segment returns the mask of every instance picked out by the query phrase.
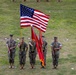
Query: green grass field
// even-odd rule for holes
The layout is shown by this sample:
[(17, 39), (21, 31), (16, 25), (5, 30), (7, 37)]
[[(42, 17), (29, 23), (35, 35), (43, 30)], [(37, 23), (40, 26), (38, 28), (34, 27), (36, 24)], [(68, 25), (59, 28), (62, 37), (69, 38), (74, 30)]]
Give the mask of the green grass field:
[[(43, 0), (40, 1), (42, 2), (37, 3), (36, 0), (28, 0), (25, 2), (20, 1), (22, 0), (16, 0), (16, 2), (12, 2), (11, 0), (0, 0), (0, 75), (76, 75), (76, 0), (61, 0), (60, 4), (59, 2), (58, 4), (57, 0), (48, 0), (51, 2), (47, 2)], [(40, 69), (40, 65), (39, 61), (38, 56), (37, 56), (36, 68), (32, 70), (31, 71), (29, 62), (28, 53), (27, 54), (27, 58), (26, 62), (25, 69), (21, 71), (19, 68), (18, 51), (18, 46), (17, 48), (15, 62), (16, 69), (12, 69), (12, 70), (8, 68), (9, 64), (8, 65), (8, 60), (7, 51), (6, 42), (5, 38), (8, 38), (9, 36), (9, 34), (14, 34), (14, 39), (18, 42), (20, 42), (16, 39), (21, 37), (20, 30), (20, 20), (19, 7), (20, 3), (21, 3), (27, 6), (40, 10), (46, 14), (50, 15), (50, 19), (47, 27), (47, 31), (42, 35), (45, 35), (46, 39), (48, 43), (47, 60), (47, 64), (46, 69)], [(52, 67), (52, 62), (51, 51), (50, 44), (53, 40), (53, 37), (56, 36), (58, 37), (60, 42), (61, 42), (63, 46), (60, 52), (59, 66), (58, 70), (53, 70)], [(26, 37), (25, 38), (25, 40), (28, 44), (29, 39), (28, 41), (28, 37), (29, 38), (31, 34), (30, 33), (30, 28), (24, 28), (26, 29), (22, 29), (22, 36)], [(36, 32), (39, 30), (35, 30)], [(73, 68), (75, 69), (70, 69)]]

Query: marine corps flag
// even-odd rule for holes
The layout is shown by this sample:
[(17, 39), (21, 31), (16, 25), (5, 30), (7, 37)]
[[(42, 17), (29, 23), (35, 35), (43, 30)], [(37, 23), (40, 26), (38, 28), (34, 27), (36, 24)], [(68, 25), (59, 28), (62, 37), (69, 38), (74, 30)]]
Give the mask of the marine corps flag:
[(44, 66), (44, 56), (42, 48), (43, 42), (42, 37), (42, 33), (43, 32), (39, 31), (39, 46), (41, 54), (42, 59), (41, 60), (42, 66)]
[(31, 33), (32, 31), (31, 35), (32, 41), (34, 39), (36, 43), (36, 46), (39, 57), (41, 63), (42, 61), (42, 66), (44, 66), (44, 57), (42, 49), (42, 41), (41, 37), (42, 37), (41, 35), (39, 40), (38, 38), (34, 31), (33, 27), (31, 27)]

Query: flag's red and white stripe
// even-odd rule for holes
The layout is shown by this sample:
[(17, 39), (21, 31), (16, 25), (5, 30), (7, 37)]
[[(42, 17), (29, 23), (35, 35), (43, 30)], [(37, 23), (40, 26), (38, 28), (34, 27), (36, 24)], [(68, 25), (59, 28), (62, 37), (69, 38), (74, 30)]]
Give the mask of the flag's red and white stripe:
[(49, 18), (49, 17), (50, 16), (46, 15), (40, 11), (36, 10), (35, 10), (32, 18), (27, 16), (24, 16), (20, 17), (20, 23), (21, 27), (27, 27), (31, 25), (32, 25), (37, 28), (44, 32), (46, 31), (46, 28), (48, 24)]

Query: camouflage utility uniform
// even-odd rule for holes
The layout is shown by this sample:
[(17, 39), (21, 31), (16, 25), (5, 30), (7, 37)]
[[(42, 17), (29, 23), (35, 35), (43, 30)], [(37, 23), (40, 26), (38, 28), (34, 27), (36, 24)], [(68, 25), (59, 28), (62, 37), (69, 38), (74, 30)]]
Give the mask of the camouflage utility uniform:
[(26, 43), (24, 41), (19, 47), (19, 59), (20, 65), (25, 65), (26, 56), (27, 48), (28, 48)]
[(9, 50), (8, 51), (9, 62), (10, 64), (13, 63), (14, 64), (15, 53), (16, 49), (15, 50), (16, 44), (16, 43), (13, 39), (9, 39), (6, 43), (8, 47)]
[(34, 41), (30, 41), (29, 44), (29, 52), (30, 64), (35, 64), (36, 54), (36, 43)]
[[(53, 64), (54, 66), (58, 66), (59, 52), (60, 54), (59, 49), (62, 45), (58, 42), (53, 42), (51, 45), (53, 49), (52, 50), (52, 54)], [(55, 48), (58, 48), (58, 50), (55, 50)]]

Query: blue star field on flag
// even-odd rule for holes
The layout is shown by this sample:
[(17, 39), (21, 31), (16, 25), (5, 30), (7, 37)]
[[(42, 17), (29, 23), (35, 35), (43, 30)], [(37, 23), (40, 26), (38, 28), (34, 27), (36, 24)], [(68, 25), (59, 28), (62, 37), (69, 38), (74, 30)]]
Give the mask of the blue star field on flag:
[(21, 12), (20, 10), (20, 16), (24, 16), (33, 17), (34, 11), (34, 9), (32, 8), (27, 7), (21, 4), (20, 3), (20, 8)]

